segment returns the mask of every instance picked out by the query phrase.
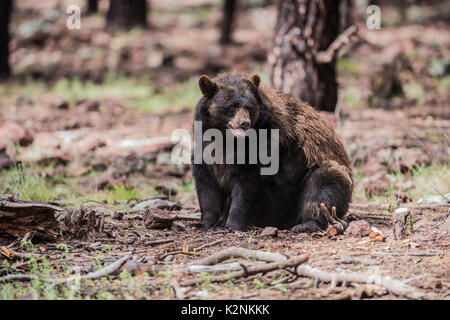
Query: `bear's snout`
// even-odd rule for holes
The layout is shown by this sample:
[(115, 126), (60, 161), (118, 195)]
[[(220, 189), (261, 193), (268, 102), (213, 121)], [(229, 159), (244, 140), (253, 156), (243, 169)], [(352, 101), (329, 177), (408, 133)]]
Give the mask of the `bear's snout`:
[(249, 128), (251, 123), (250, 124), (250, 119), (247, 118), (243, 118), (239, 120), (239, 128), (246, 130)]
[(234, 129), (241, 129), (246, 130), (250, 128), (251, 126), (251, 122), (250, 115), (248, 111), (248, 110), (242, 108), (238, 110), (237, 110), (235, 114), (231, 120), (228, 123), (229, 128)]

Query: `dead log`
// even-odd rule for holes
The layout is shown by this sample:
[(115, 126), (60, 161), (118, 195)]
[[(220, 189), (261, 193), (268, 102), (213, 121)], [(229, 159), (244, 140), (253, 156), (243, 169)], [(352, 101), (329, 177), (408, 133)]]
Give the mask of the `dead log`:
[(11, 239), (23, 238), (28, 233), (33, 234), (33, 239), (40, 241), (56, 241), (58, 234), (58, 224), (55, 217), (55, 213), (64, 209), (52, 204), (44, 202), (33, 202), (16, 200), (11, 196), (0, 196), (0, 238)]

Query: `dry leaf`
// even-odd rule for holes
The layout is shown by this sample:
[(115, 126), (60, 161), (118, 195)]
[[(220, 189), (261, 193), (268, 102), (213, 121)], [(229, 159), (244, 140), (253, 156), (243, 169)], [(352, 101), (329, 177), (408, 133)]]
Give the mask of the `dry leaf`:
[(14, 258), (14, 254), (11, 250), (4, 246), (1, 246), (0, 249), (0, 253), (6, 257), (7, 258), (11, 260)]
[(379, 242), (385, 242), (386, 240), (386, 238), (385, 237), (381, 235), (378, 235), (372, 239), (372, 241)]
[(375, 238), (380, 235), (378, 232), (371, 232), (370, 231), (369, 236), (371, 239)]

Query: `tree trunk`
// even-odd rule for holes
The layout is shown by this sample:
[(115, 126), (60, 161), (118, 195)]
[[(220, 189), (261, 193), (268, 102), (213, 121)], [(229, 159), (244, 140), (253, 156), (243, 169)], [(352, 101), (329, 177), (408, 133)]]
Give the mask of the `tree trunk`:
[(88, 0), (88, 4), (87, 13), (90, 14), (94, 14), (98, 12), (98, 0)]
[(130, 29), (137, 26), (147, 27), (147, 5), (146, 0), (110, 0), (110, 6), (107, 15), (107, 27), (114, 29)]
[(224, 0), (223, 15), (223, 17), (221, 27), (221, 32), (220, 43), (223, 44), (228, 44), (232, 42), (232, 33), (237, 1), (235, 0)]
[(349, 0), (280, 0), (277, 4), (277, 21), (274, 34), (273, 46), (268, 58), (270, 69), (270, 77), (273, 87), (302, 100), (319, 110), (334, 111), (337, 101), (336, 62), (336, 56), (332, 57), (331, 61), (325, 63), (317, 61), (317, 54), (327, 49), (340, 33), (348, 24)]
[(6, 77), (10, 75), (10, 68), (8, 60), (9, 58), (9, 42), (10, 38), (8, 28), (10, 22), (10, 18), (12, 9), (12, 0), (1, 0), (0, 3), (0, 78)]

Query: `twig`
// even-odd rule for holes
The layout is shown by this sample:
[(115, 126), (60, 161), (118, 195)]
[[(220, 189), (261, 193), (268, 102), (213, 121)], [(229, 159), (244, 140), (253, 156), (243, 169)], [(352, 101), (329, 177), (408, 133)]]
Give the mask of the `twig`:
[(194, 254), (203, 249), (217, 244), (223, 242), (223, 239), (222, 239), (209, 243), (207, 243), (193, 249), (192, 248), (192, 252), (187, 252), (184, 250), (177, 250), (165, 253), (158, 257), (160, 259), (162, 259), (170, 255), (181, 254)]
[(237, 279), (242, 277), (264, 272), (287, 268), (288, 267), (294, 267), (299, 265), (305, 262), (309, 259), (309, 255), (303, 255), (291, 258), (282, 261), (278, 261), (270, 263), (253, 265), (248, 266), (239, 271), (234, 272), (224, 275), (214, 276), (206, 278), (199, 278), (187, 280), (180, 283), (180, 286), (184, 287), (197, 285), (202, 283), (206, 281), (213, 282), (223, 282), (227, 281), (231, 279)]
[(297, 274), (302, 276), (315, 278), (317, 280), (324, 282), (340, 283), (345, 282), (353, 282), (369, 284), (375, 284), (383, 287), (392, 293), (399, 296), (404, 296), (411, 299), (417, 299), (432, 298), (431, 296), (414, 288), (399, 280), (394, 280), (389, 277), (383, 277), (375, 275), (368, 275), (356, 273), (344, 273), (326, 272), (312, 267), (308, 265), (299, 265), (296, 269)]
[(213, 246), (222, 242), (223, 242), (223, 239), (221, 239), (208, 243), (206, 243), (192, 250), (195, 251), (193, 252), (199, 251), (203, 249), (208, 247)]
[(89, 273), (83, 276), (73, 276), (66, 278), (54, 279), (56, 278), (41, 278), (37, 276), (33, 275), (8, 275), (0, 278), (0, 282), (23, 281), (31, 281), (37, 279), (41, 281), (48, 282), (54, 285), (64, 283), (68, 283), (72, 281), (85, 280), (91, 280), (100, 278), (113, 273), (119, 269), (131, 256), (130, 255), (126, 255), (115, 262), (97, 271)]
[(169, 243), (174, 241), (174, 239), (172, 238), (168, 239), (166, 239), (156, 240), (144, 243), (147, 245), (154, 246), (161, 244)]
[(282, 261), (287, 259), (287, 257), (279, 253), (276, 253), (246, 249), (244, 248), (230, 247), (214, 254), (203, 259), (192, 262), (190, 265), (213, 265), (221, 262), (226, 260), (230, 258), (246, 258), (250, 260), (257, 260), (273, 262), (276, 261)]

